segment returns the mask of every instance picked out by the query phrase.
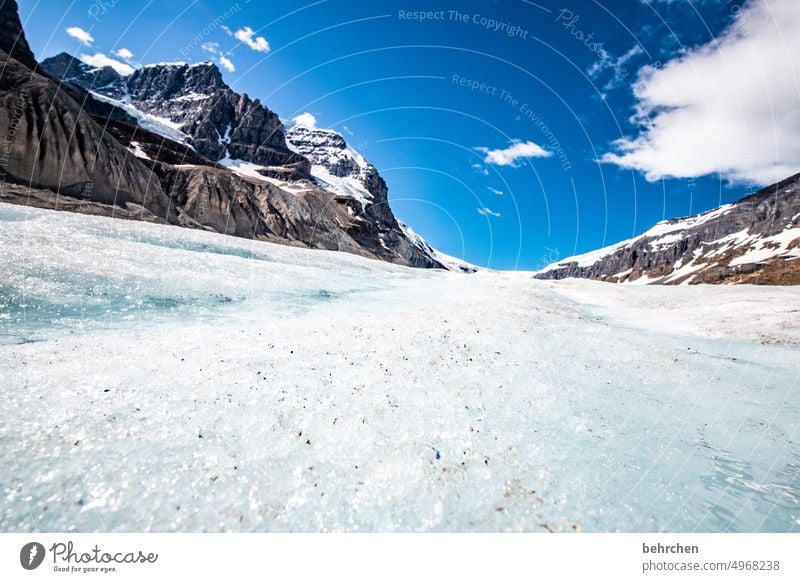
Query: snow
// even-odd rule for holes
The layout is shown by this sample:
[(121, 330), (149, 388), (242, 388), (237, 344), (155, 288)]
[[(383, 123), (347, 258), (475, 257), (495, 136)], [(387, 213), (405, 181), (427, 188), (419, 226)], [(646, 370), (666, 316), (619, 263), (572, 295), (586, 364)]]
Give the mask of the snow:
[(178, 61), (174, 62), (166, 62), (152, 63), (144, 65), (143, 68), (166, 67), (182, 67), (187, 65), (187, 63), (182, 61)]
[(312, 165), (311, 170), (311, 174), (319, 183), (320, 187), (334, 194), (353, 198), (359, 201), (364, 209), (372, 203), (372, 196), (367, 190), (363, 183), (357, 179), (349, 176), (343, 177), (336, 176), (330, 173), (326, 167), (319, 165)]
[(603, 258), (631, 244), (636, 239), (630, 239), (592, 251), (578, 255), (572, 256), (558, 261), (546, 267), (538, 272), (544, 272), (558, 268), (572, 263), (576, 263), (581, 267), (588, 267), (594, 264)]
[(752, 286), (635, 287), (580, 280), (537, 281), (530, 274), (481, 271), (472, 275), (410, 269), (335, 252), (305, 250), (186, 229), (0, 204), (0, 366), (4, 372), (0, 390), (0, 525), (5, 532), (62, 531), (569, 531), (575, 526), (587, 531), (796, 531), (800, 525), (800, 487), (797, 481), (800, 329), (796, 324), (800, 298), (795, 289)]
[(210, 98), (210, 95), (205, 95), (194, 92), (190, 92), (185, 95), (180, 96), (174, 99), (174, 101), (181, 102), (192, 102), (201, 101)]
[[(731, 266), (753, 263), (764, 262), (777, 257), (792, 258), (800, 258), (800, 244), (798, 244), (800, 237), (800, 227), (794, 227), (791, 225), (776, 235), (765, 237), (753, 243), (756, 247), (740, 256), (735, 258), (730, 261)], [(789, 244), (795, 243), (794, 248), (790, 249)]]
[(268, 182), (291, 194), (299, 194), (310, 190), (311, 189), (300, 183), (285, 181), (266, 176), (260, 173), (260, 170), (268, 170), (272, 167), (259, 165), (251, 162), (230, 158), (226, 151), (226, 157), (218, 161), (218, 163), (230, 169), (235, 173), (241, 176), (259, 180), (264, 182)]
[(424, 238), (413, 230), (409, 225), (402, 221), (398, 220), (399, 226), (408, 239), (417, 247), (444, 266), (449, 270), (458, 272), (473, 273), (478, 271), (479, 267), (460, 259), (441, 252), (432, 247)]
[(226, 151), (226, 156), (222, 159), (218, 161), (218, 163), (230, 169), (234, 172), (240, 175), (261, 180), (265, 180), (264, 176), (257, 171), (263, 169), (266, 167), (250, 162), (230, 158)]
[[(681, 240), (687, 230), (712, 220), (728, 212), (733, 205), (729, 204), (714, 210), (692, 217), (663, 221), (636, 237), (596, 250), (557, 261), (537, 272), (544, 273), (574, 263), (581, 267), (589, 267), (620, 250), (631, 246), (639, 240), (647, 240), (650, 247), (654, 250)], [(760, 237), (749, 233), (747, 229), (710, 241), (705, 241), (706, 249), (702, 256), (707, 259), (718, 256), (734, 248), (746, 246), (752, 247), (743, 254), (730, 260), (729, 267), (766, 261), (776, 257), (791, 258), (800, 258), (800, 247), (788, 248), (791, 243), (800, 237), (800, 228), (791, 225), (783, 232), (771, 237)], [(690, 262), (678, 265), (662, 282), (674, 281), (686, 276), (684, 283), (690, 283), (693, 277), (686, 277), (708, 266), (693, 262), (701, 255), (696, 251), (695, 256)], [(645, 276), (624, 283), (631, 284), (646, 284), (655, 281)], [(616, 274), (621, 277), (631, 271)], [(767, 247), (771, 245), (778, 245), (773, 250)], [(706, 248), (712, 245), (717, 248)]]
[[(231, 143), (231, 139), (232, 123), (227, 124), (224, 136), (219, 136), (218, 141), (219, 145), (225, 145), (226, 147)], [(227, 157), (227, 149), (226, 149), (225, 153)]]
[(143, 112), (138, 109), (129, 103), (112, 98), (93, 91), (91, 91), (92, 96), (100, 101), (106, 102), (122, 109), (127, 113), (136, 119), (140, 127), (176, 142), (185, 144), (189, 140), (189, 136), (180, 130), (181, 124), (172, 121), (168, 119)]
[(212, 61), (204, 61), (188, 65), (188, 63), (183, 61), (177, 61), (173, 62), (163, 62), (147, 64), (142, 68), (165, 67), (184, 67), (189, 66), (189, 68), (202, 67), (206, 67), (215, 66)]
[(680, 240), (681, 234), (688, 229), (695, 227), (718, 217), (730, 210), (732, 204), (727, 204), (708, 212), (694, 216), (684, 218), (665, 220), (658, 223), (640, 235), (596, 250), (562, 259), (537, 272), (543, 273), (573, 263), (577, 263), (579, 267), (589, 267), (607, 256), (612, 254), (620, 249), (630, 246), (639, 240), (646, 238), (653, 238), (649, 243), (653, 248)]
[[(322, 188), (340, 196), (350, 197), (359, 201), (364, 209), (373, 203), (373, 196), (367, 189), (360, 177), (371, 166), (357, 150), (348, 145), (342, 148), (332, 145), (332, 141), (344, 140), (343, 136), (334, 130), (311, 127), (301, 124), (296, 124), (287, 134), (287, 147), (291, 150), (307, 157), (312, 161), (311, 174)], [(332, 174), (326, 166), (318, 162), (322, 161), (333, 167), (338, 161), (352, 159), (356, 164), (358, 171), (351, 176), (339, 176)], [(295, 138), (293, 130), (296, 128), (301, 128), (308, 131), (303, 131), (299, 139), (303, 142), (303, 148), (294, 143)], [(315, 153), (309, 156), (309, 150)]]
[(693, 216), (677, 219), (664, 220), (656, 224), (640, 236), (654, 237), (687, 230), (698, 226), (715, 219), (729, 211), (733, 205), (727, 204), (707, 212)]
[(135, 141), (131, 141), (129, 149), (136, 157), (143, 159), (150, 160), (150, 158), (147, 154), (142, 148), (140, 143)]

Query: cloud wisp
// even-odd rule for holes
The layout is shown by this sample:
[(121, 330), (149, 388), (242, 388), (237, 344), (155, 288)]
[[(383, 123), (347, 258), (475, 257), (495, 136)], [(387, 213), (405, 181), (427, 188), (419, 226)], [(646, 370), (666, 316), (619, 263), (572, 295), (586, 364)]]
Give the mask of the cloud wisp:
[(112, 51), (112, 54), (127, 61), (133, 58), (133, 53), (129, 49), (125, 48), (121, 48), (116, 51)]
[(229, 72), (235, 72), (236, 68), (230, 57), (230, 53), (225, 53), (221, 51), (219, 43), (213, 42), (206, 42), (201, 45), (201, 49), (215, 56), (222, 67)]
[(487, 207), (481, 207), (476, 209), (479, 214), (485, 216), (490, 217), (494, 217), (498, 218), (502, 216), (501, 213), (494, 211)]

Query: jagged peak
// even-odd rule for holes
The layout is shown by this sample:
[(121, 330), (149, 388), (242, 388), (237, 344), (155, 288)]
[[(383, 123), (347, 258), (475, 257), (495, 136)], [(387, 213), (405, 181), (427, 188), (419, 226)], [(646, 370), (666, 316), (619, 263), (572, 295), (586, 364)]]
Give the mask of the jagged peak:
[(363, 167), (369, 165), (360, 153), (350, 146), (342, 134), (332, 129), (313, 127), (300, 123), (296, 123), (286, 131), (287, 138), (296, 142), (308, 142), (310, 145), (318, 147), (322, 146), (336, 149), (345, 150)]
[(218, 89), (229, 89), (228, 85), (224, 82), (221, 71), (213, 62), (206, 61), (192, 64), (182, 62), (168, 62), (148, 64), (137, 70), (131, 76), (128, 86), (132, 93), (136, 91), (135, 86), (143, 82), (148, 84), (157, 79), (168, 81), (163, 87), (166, 91), (161, 97), (171, 97), (175, 94), (179, 94), (186, 91), (192, 92), (207, 91)]
[(62, 51), (50, 57), (48, 57), (41, 62), (43, 62), (68, 59), (73, 60), (79, 60), (78, 58), (64, 51)]

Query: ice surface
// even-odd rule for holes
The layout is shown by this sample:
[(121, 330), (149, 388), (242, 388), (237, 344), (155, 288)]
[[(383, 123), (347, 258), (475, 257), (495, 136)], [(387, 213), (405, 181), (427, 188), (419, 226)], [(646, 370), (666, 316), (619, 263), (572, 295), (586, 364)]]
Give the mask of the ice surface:
[(800, 529), (800, 429), (798, 296), (797, 289), (741, 286), (623, 287), (589, 281), (539, 282), (526, 273), (479, 272), (472, 275), (409, 269), (338, 253), (303, 250), (172, 227), (0, 205), (0, 297), (2, 404), (0, 411), (0, 525), (3, 531), (567, 531), (793, 531)]

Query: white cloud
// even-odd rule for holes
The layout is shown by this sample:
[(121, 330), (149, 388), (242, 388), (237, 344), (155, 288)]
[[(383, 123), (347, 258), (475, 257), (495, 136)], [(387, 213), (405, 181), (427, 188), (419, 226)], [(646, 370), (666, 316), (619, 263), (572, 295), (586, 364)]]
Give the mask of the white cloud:
[(686, 178), (717, 174), (731, 181), (751, 181), (757, 184), (770, 184), (800, 170), (800, 25), (800, 11), (795, 0), (761, 0), (748, 3), (737, 15), (731, 26), (716, 40), (671, 60), (660, 69), (646, 67), (641, 70), (633, 91), (640, 102), (634, 119), (642, 125), (638, 136), (616, 140), (616, 152), (604, 154), (602, 161), (642, 171), (651, 182), (666, 177)]
[(129, 49), (125, 48), (121, 48), (118, 50), (111, 53), (121, 58), (126, 61), (132, 59), (133, 55), (133, 54)]
[(66, 29), (67, 34), (72, 37), (78, 40), (82, 43), (87, 46), (91, 46), (94, 41), (94, 39), (90, 33), (77, 26), (73, 26)]
[(238, 30), (234, 34), (235, 38), (242, 42), (255, 51), (260, 52), (269, 52), (270, 46), (266, 39), (262, 36), (254, 37), (255, 33), (251, 27), (247, 26)]
[(222, 54), (219, 58), (219, 62), (224, 69), (229, 72), (235, 72), (235, 66), (231, 60)]
[(517, 161), (521, 159), (537, 157), (550, 157), (552, 154), (538, 145), (530, 141), (513, 140), (509, 147), (502, 149), (495, 149), (491, 150), (485, 147), (476, 147), (475, 150), (486, 154), (484, 159), (484, 163), (502, 166), (515, 166)]
[(493, 211), (489, 208), (487, 207), (483, 207), (481, 208), (477, 208), (477, 212), (482, 215), (485, 216), (497, 217), (501, 217), (501, 213)]
[(109, 57), (102, 53), (97, 53), (93, 55), (84, 54), (80, 55), (80, 60), (85, 63), (97, 68), (104, 67), (112, 67), (119, 75), (128, 76), (134, 72), (134, 68), (130, 65)]
[(492, 192), (494, 194), (500, 196), (504, 195), (504, 192), (501, 190), (494, 188), (490, 186), (487, 186), (488, 190)]
[(293, 118), (294, 124), (312, 129), (316, 128), (317, 120), (313, 114), (305, 112)]
[(218, 57), (218, 60), (221, 66), (228, 72), (235, 72), (236, 69), (234, 64), (228, 56), (231, 53), (223, 53), (220, 49), (219, 44), (215, 42), (206, 42), (201, 45), (201, 49)]

